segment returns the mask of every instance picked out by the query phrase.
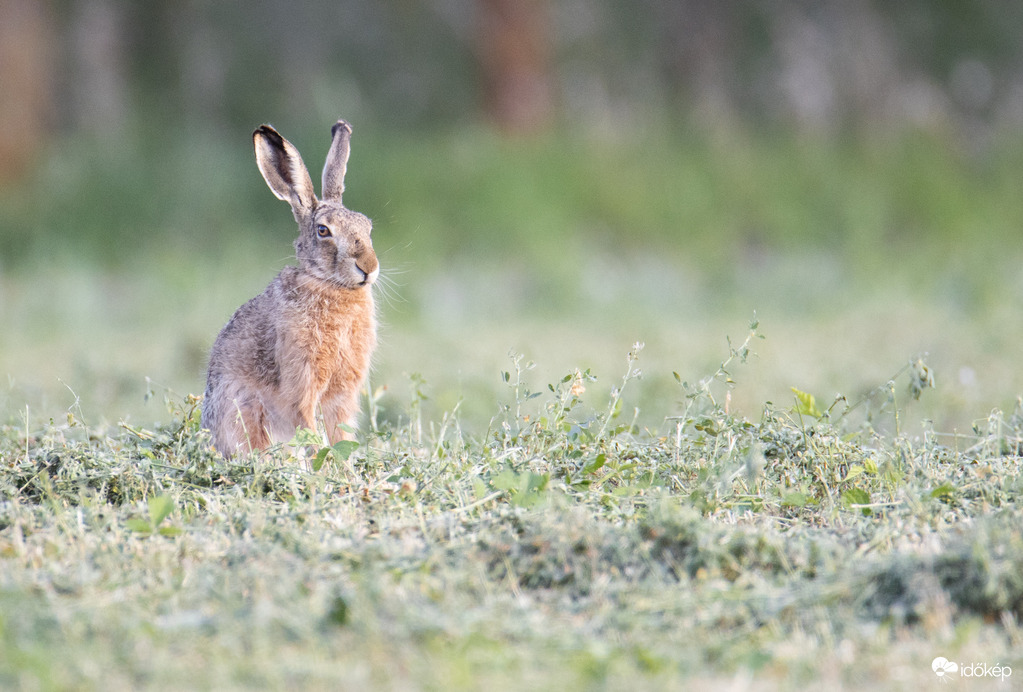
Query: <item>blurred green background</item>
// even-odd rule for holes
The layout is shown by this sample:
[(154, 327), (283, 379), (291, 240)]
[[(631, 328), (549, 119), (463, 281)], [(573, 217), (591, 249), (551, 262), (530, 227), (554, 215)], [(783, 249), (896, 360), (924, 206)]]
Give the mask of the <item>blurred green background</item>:
[(924, 1), (717, 2), (712, 0), (355, 0), (132, 2), (125, 0), (5, 0), (0, 6), (0, 411), (0, 421), (26, 426), (71, 411), (93, 423), (166, 421), (162, 397), (202, 392), (207, 348), (236, 307), (263, 288), (289, 259), (295, 228), (288, 209), (267, 190), (254, 164), (249, 133), (269, 121), (297, 145), (317, 180), (334, 120), (343, 116), (355, 128), (345, 202), (374, 219), (374, 241), (387, 280), (378, 292), (383, 326), (372, 382), (385, 416), (401, 417), (422, 393), (438, 412), (459, 405), (466, 424), (483, 427), (509, 395), (500, 380), (512, 350), (538, 363), (527, 376), (537, 389), (578, 367), (599, 376), (595, 397), (619, 379), (631, 344), (642, 340), (644, 376), (624, 402), (656, 429), (684, 397), (672, 373), (693, 381), (713, 371), (756, 314), (766, 339), (755, 344), (756, 357), (736, 371), (732, 404), (754, 418), (765, 400), (786, 403), (794, 385), (829, 403), (838, 392), (855, 400), (924, 352), (939, 386), (911, 410), (944, 431), (965, 430), (995, 407), (1010, 408), (1023, 387), (1018, 361), (1023, 293), (1019, 240), (1023, 226), (1023, 5), (1016, 0)]

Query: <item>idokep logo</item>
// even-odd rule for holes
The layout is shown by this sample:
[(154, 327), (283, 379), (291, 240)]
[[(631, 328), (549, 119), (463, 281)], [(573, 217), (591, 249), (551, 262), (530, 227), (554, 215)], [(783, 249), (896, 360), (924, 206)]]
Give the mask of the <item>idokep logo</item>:
[(963, 678), (1000, 678), (1004, 683), (1012, 674), (1012, 667), (998, 664), (992, 666), (984, 663), (957, 663), (940, 656), (932, 661), (931, 667), (935, 674), (945, 682), (957, 674)]
[(935, 674), (940, 678), (947, 679), (949, 675), (953, 675), (958, 672), (958, 665), (954, 662), (950, 661), (943, 657), (939, 656), (932, 661), (931, 667)]

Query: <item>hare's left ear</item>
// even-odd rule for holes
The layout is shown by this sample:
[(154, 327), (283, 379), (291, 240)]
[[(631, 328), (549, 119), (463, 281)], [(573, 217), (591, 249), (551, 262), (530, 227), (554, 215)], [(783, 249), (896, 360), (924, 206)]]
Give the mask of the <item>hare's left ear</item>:
[(296, 148), (270, 125), (262, 125), (254, 131), (253, 137), (257, 166), (271, 190), (279, 199), (289, 202), (296, 214), (306, 214), (315, 206), (316, 200), (310, 176)]
[(350, 138), (352, 130), (349, 124), (340, 119), (332, 128), (332, 142), (326, 160), (322, 175), (322, 198), (340, 202), (344, 189), (344, 179), (350, 151)]

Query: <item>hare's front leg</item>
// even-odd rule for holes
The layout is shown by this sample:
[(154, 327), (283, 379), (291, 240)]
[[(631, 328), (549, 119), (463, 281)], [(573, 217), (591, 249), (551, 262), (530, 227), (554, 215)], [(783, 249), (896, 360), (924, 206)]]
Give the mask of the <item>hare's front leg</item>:
[(222, 423), (219, 430), (216, 429), (214, 442), (217, 449), (229, 454), (235, 454), (264, 449), (271, 444), (266, 413), (263, 407), (258, 401), (233, 399), (228, 402), (234, 408), (226, 412), (221, 419)]
[(356, 436), (344, 430), (343, 425), (354, 428), (356, 416), (358, 409), (358, 392), (350, 396), (339, 396), (323, 402), (322, 407), (325, 426), (330, 445), (342, 440), (352, 440)]
[(275, 398), (282, 425), (281, 429), (275, 436), (279, 435), (281, 440), (290, 439), (301, 428), (315, 430), (317, 401), (320, 387), (306, 356), (298, 348), (286, 349), (278, 362), (290, 363), (290, 367), (282, 369), (280, 386)]

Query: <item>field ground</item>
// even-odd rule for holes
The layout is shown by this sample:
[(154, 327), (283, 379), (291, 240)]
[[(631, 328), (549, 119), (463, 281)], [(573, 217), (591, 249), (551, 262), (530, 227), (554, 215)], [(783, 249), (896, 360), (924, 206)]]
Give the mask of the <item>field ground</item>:
[[(453, 148), (451, 191), (429, 187), (426, 172), (397, 191), (360, 193), (377, 224), (375, 241), (390, 282), (379, 289), (383, 327), (359, 446), (314, 458), (300, 443), (257, 458), (226, 460), (211, 453), (195, 423), (208, 345), (233, 310), (287, 262), (288, 244), (263, 228), (255, 245), (237, 235), (204, 246), (198, 235), (138, 250), (110, 263), (97, 263), (94, 251), (128, 242), (130, 230), (50, 253), (55, 216), (76, 208), (84, 228), (105, 218), (72, 194), (43, 210), (0, 204), (3, 222), (39, 218), (21, 255), (0, 276), (0, 687), (16, 689), (926, 689), (939, 685), (933, 659), (1014, 669), (1012, 678), (949, 676), (950, 689), (1009, 689), (1023, 672), (1023, 542), (1020, 531), (1023, 374), (1018, 365), (1023, 273), (1011, 242), (1020, 225), (1017, 168), (992, 164), (985, 172), (914, 146), (855, 155), (811, 147), (693, 150), (677, 171), (655, 155), (608, 153), (577, 163), (554, 154), (449, 146), (409, 153), (423, 162)], [(542, 242), (558, 224), (600, 204), (615, 226), (640, 229), (620, 246), (598, 225)], [(443, 221), (457, 215), (462, 230), (490, 214), (506, 221), (508, 237), (462, 247), (456, 233), (441, 237)], [(603, 156), (638, 177), (633, 207), (607, 196), (620, 179), (582, 186)], [(689, 242), (651, 231), (672, 217), (655, 210), (679, 212), (685, 223), (722, 232)], [(223, 188), (188, 205), (199, 187), (167, 192), (187, 221), (212, 209)], [(657, 185), (705, 193), (681, 212), (670, 196), (656, 208)], [(426, 208), (461, 187), (480, 204), (466, 209)], [(114, 182), (126, 194), (151, 189), (147, 170)], [(87, 158), (44, 175), (67, 181), (91, 168)], [(834, 217), (844, 234), (836, 247), (821, 240), (820, 224)], [(167, 210), (142, 209), (108, 213), (151, 223)], [(556, 170), (538, 182), (528, 175), (537, 156)], [(544, 220), (539, 226), (506, 220), (525, 207)], [(368, 172), (379, 180), (400, 166), (386, 157)], [(893, 219), (910, 228), (907, 235), (885, 236)], [(803, 171), (791, 181), (776, 175), (786, 164)], [(286, 209), (266, 205), (275, 220), (289, 224)], [(167, 165), (204, 171), (188, 158)], [(419, 233), (390, 239), (414, 222)], [(735, 211), (722, 189), (744, 200)], [(411, 198), (417, 213), (393, 209)]]
[[(489, 311), (502, 291), (465, 269), (459, 280), (479, 284), (439, 304), (446, 277), (426, 277), (430, 289), (400, 288), (408, 299), (383, 301), (385, 327), (374, 380), (376, 434), (366, 422), (363, 443), (349, 461), (330, 460), (316, 473), (283, 450), (271, 458), (226, 462), (203, 451), (185, 396), (200, 391), (204, 342), (252, 286), (161, 293), (141, 280), (128, 291), (113, 276), (69, 272), (56, 282), (7, 284), (23, 298), (4, 318), (22, 327), (5, 335), (5, 356), (31, 365), (7, 387), (8, 423), (1, 440), (2, 682), (22, 689), (257, 688), (507, 689), (525, 686), (612, 689), (902, 689), (935, 683), (931, 659), (1020, 666), (1023, 554), (1018, 525), (1022, 487), (1018, 453), (1023, 423), (1012, 411), (1016, 382), (998, 312), (954, 318), (912, 296), (902, 304), (874, 295), (782, 312), (765, 288), (761, 304), (734, 299), (707, 309), (667, 295), (652, 278), (621, 282), (606, 305), (528, 316), (526, 298)], [(906, 365), (923, 351), (937, 386), (912, 398)], [(743, 344), (754, 309), (760, 322), (745, 362), (736, 357), (714, 378), (718, 365)], [(823, 421), (790, 388), (816, 393), (817, 410), (831, 406), (834, 392), (848, 392)], [(644, 374), (627, 382), (615, 407), (610, 388), (635, 367)], [(634, 364), (625, 362), (633, 341), (646, 341)], [(154, 372), (150, 401), (143, 403), (147, 372)], [(128, 411), (119, 422), (91, 411)], [(980, 690), (993, 682), (958, 680)]]

